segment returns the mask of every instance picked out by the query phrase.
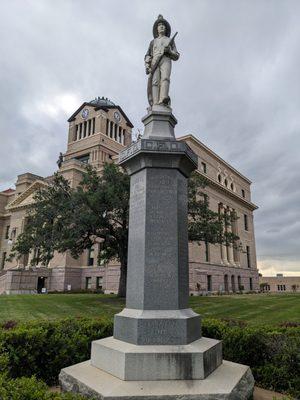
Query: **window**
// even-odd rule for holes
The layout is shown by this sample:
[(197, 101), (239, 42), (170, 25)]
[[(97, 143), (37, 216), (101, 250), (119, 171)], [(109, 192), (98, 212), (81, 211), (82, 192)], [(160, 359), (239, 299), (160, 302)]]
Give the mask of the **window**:
[(88, 251), (88, 256), (87, 265), (89, 266), (93, 266), (94, 264), (94, 250), (93, 248), (89, 248)]
[(92, 121), (92, 134), (96, 133), (95, 132), (95, 118), (93, 118)]
[(96, 289), (102, 289), (103, 287), (103, 278), (102, 276), (98, 276), (96, 279)]
[(226, 178), (224, 181), (225, 186), (227, 187), (228, 185), (228, 180)]
[(9, 239), (9, 235), (10, 225), (8, 225), (6, 226), (5, 239)]
[(242, 276), (238, 276), (238, 289), (239, 291), (244, 290), (242, 288), (241, 277)]
[(286, 285), (282, 285), (281, 283), (281, 285), (277, 285), (278, 292), (279, 291), (286, 291)]
[(249, 286), (251, 292), (253, 289), (253, 282), (251, 276), (249, 279)]
[(112, 139), (113, 135), (113, 124), (110, 120), (110, 136)]
[(202, 162), (201, 163), (201, 168), (202, 172), (206, 174), (207, 172), (207, 167), (206, 163)]
[(225, 276), (224, 274), (224, 286), (225, 292), (229, 292), (228, 277), (227, 273)]
[(235, 281), (235, 277), (233, 274), (231, 277), (231, 282), (232, 292), (236, 292)]
[(248, 246), (246, 246), (246, 250), (247, 262), (247, 267), (250, 268), (251, 268), (250, 252), (250, 247)]
[(241, 190), (242, 194), (242, 197), (245, 198), (245, 190), (243, 189)]
[(80, 156), (77, 157), (75, 158), (83, 163), (87, 164), (89, 161), (89, 154), (87, 154)]
[(17, 228), (13, 228), (11, 231), (10, 238), (12, 240), (14, 240), (16, 238), (17, 234)]
[(85, 289), (87, 290), (91, 289), (92, 279), (91, 277), (86, 277), (86, 282)]
[(207, 291), (212, 291), (212, 277), (211, 275), (207, 275)]
[(245, 213), (244, 215), (244, 228), (247, 232), (248, 230), (248, 217)]
[(206, 240), (205, 243), (205, 261), (208, 262), (209, 262), (209, 257), (210, 259), (209, 254), (209, 244)]
[(79, 136), (78, 138), (79, 130), (79, 126), (78, 123), (75, 127), (75, 132), (74, 141), (78, 140)]
[(6, 254), (8, 253), (4, 252), (3, 251), (1, 263), (1, 267), (0, 270), (4, 268), (5, 263), (6, 259)]
[(222, 175), (218, 174), (218, 182), (221, 183), (221, 176)]
[(232, 182), (230, 185), (231, 190), (234, 191), (234, 186)]

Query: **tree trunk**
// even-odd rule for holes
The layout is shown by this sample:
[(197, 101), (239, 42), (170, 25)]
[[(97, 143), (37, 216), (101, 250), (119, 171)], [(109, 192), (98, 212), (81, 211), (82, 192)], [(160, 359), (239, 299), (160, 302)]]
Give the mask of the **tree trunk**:
[(125, 298), (126, 296), (126, 291), (127, 273), (127, 260), (121, 260), (120, 272), (120, 276), (118, 292), (118, 297), (122, 297)]

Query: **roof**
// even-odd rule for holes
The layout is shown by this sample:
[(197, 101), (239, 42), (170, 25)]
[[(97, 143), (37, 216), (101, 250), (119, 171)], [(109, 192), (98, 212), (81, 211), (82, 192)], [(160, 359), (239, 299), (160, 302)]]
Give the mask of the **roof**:
[(21, 208), (26, 207), (33, 203), (34, 199), (33, 198), (34, 193), (38, 188), (47, 186), (47, 184), (42, 180), (34, 180), (36, 181), (32, 182), (30, 186), (26, 189), (17, 197), (11, 202), (10, 203), (6, 205), (5, 209), (6, 211), (10, 211)]
[(15, 190), (11, 188), (9, 188), (5, 190), (0, 193), (6, 194), (9, 194), (15, 192)]
[(197, 144), (201, 146), (203, 148), (209, 153), (210, 153), (215, 157), (221, 162), (243, 179), (248, 183), (250, 184), (253, 182), (246, 177), (237, 170), (227, 162), (219, 156), (213, 151), (209, 148), (193, 135), (191, 134), (190, 134), (176, 138), (181, 141), (183, 141), (189, 139), (193, 141)]
[(68, 120), (68, 122), (70, 122), (74, 120), (76, 116), (85, 106), (89, 106), (94, 107), (96, 111), (100, 109), (107, 111), (110, 109), (114, 108), (118, 109), (126, 121), (128, 126), (132, 128), (133, 128), (133, 125), (125, 113), (119, 105), (117, 105), (113, 102), (107, 98), (101, 97), (103, 98), (97, 97), (95, 99), (88, 102), (84, 102), (71, 116)]

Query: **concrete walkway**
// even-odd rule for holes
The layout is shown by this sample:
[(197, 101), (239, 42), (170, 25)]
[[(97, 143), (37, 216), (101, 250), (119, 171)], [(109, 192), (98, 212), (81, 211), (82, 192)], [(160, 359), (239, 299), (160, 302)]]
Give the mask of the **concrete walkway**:
[(285, 398), (287, 398), (287, 397), (281, 394), (266, 390), (256, 387), (255, 386), (254, 395), (254, 400), (272, 400), (276, 399), (277, 400)]

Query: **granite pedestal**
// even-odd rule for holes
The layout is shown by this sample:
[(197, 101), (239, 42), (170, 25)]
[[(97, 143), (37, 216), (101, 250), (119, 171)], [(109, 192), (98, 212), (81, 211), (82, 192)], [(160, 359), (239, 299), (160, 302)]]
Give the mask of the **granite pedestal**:
[(98, 399), (123, 400), (148, 399), (220, 399), (243, 400), (250, 399), (253, 389), (253, 377), (248, 367), (222, 361), (222, 347), (220, 341), (201, 337), (201, 317), (188, 307), (189, 290), (187, 212), (187, 179), (197, 166), (197, 157), (184, 142), (176, 142), (174, 134), (175, 118), (168, 108), (156, 106), (143, 120), (145, 127), (144, 137), (120, 153), (119, 164), (125, 167), (131, 178), (130, 185), (130, 201), (127, 286), (126, 308), (115, 316), (113, 337), (94, 341), (92, 345), (91, 360), (62, 370), (60, 380), (63, 390), (75, 391)]

